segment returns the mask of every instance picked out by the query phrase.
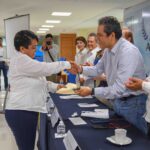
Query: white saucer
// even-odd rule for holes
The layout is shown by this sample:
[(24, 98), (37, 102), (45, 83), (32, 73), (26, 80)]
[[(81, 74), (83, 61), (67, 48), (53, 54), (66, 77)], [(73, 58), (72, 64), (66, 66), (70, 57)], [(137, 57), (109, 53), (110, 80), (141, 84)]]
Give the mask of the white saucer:
[(115, 136), (114, 135), (106, 138), (109, 142), (110, 142), (117, 145), (127, 145), (131, 143), (132, 143), (132, 139), (128, 137), (126, 137), (126, 138), (123, 142), (119, 143), (118, 144), (115, 140)]

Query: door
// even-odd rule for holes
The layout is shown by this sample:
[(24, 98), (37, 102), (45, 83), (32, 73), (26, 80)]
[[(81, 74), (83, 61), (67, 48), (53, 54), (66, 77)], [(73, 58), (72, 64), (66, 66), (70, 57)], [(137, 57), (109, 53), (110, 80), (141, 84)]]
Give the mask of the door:
[(63, 57), (64, 57), (68, 60), (74, 60), (75, 55), (76, 51), (75, 43), (76, 35), (77, 34), (60, 34), (60, 56)]

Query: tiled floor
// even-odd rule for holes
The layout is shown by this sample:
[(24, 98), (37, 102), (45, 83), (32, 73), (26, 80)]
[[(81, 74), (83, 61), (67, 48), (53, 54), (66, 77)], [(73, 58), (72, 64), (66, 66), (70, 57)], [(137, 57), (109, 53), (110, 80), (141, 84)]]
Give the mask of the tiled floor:
[[(5, 120), (4, 114), (0, 113), (0, 150), (18, 150), (17, 146), (15, 142), (15, 140), (12, 133)], [(4, 82), (3, 82), (4, 80), (2, 75), (0, 78), (1, 91), (0, 92), (0, 112), (2, 112), (3, 108), (4, 100), (6, 91), (4, 91)], [(37, 147), (35, 147), (35, 150), (37, 150)]]
[[(5, 120), (4, 114), (1, 113), (0, 116), (0, 149), (5, 150), (17, 150), (17, 147), (13, 136), (8, 126), (7, 125), (6, 121)], [(5, 95), (6, 92), (4, 91), (0, 91), (0, 110), (4, 109), (3, 108), (3, 104)]]
[[(5, 120), (4, 114), (0, 113), (0, 150), (17, 150), (17, 146), (15, 142), (15, 140), (12, 133)], [(4, 109), (3, 108), (3, 104), (5, 95), (5, 91), (0, 91), (0, 110)], [(35, 150), (37, 150), (37, 147), (35, 147)]]
[(5, 150), (17, 150), (17, 147), (13, 136), (9, 128), (8, 127), (4, 118), (4, 115), (2, 114), (0, 114), (0, 149)]

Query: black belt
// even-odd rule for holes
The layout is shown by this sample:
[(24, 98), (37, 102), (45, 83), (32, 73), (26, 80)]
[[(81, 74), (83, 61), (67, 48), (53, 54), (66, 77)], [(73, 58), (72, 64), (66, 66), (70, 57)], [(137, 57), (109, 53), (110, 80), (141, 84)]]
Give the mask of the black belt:
[(130, 96), (119, 98), (123, 101), (126, 101), (131, 98), (137, 97), (139, 95), (128, 95)]

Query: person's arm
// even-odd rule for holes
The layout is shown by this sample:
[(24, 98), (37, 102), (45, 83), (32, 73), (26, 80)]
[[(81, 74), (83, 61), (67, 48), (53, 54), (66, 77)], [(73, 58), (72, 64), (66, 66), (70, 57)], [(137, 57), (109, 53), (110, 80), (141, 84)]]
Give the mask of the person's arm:
[(143, 81), (142, 84), (142, 88), (145, 92), (150, 93), (150, 82), (146, 81)]
[(48, 91), (54, 93), (58, 90), (65, 87), (66, 86), (62, 84), (58, 84), (50, 81), (47, 81), (48, 89)]
[[(140, 55), (138, 50), (136, 49), (132, 50), (132, 49), (125, 48), (127, 49), (122, 49), (122, 52), (119, 57), (119, 61), (117, 65), (118, 66), (117, 69), (116, 77), (114, 82), (111, 86), (105, 87), (103, 87), (95, 88), (95, 95), (97, 95), (103, 98), (110, 99), (119, 98), (117, 97), (122, 97), (126, 90), (126, 88), (124, 84), (128, 79), (130, 77), (134, 76), (135, 71), (137, 68), (138, 67), (142, 67), (142, 60), (141, 55)], [(143, 68), (141, 68), (141, 72), (142, 70), (144, 75), (144, 73)]]
[(95, 77), (102, 74), (104, 71), (104, 58), (102, 59), (94, 66), (82, 66), (82, 73), (87, 76), (91, 77)]
[[(115, 79), (113, 84), (108, 86), (109, 87), (100, 87), (94, 88), (94, 94), (102, 98), (111, 99), (122, 97), (126, 90), (127, 90), (124, 84), (128, 79), (128, 78), (133, 76), (135, 75), (135, 71), (139, 66), (139, 73), (136, 72), (136, 75), (140, 77), (144, 77), (144, 68), (142, 60), (142, 56), (138, 53), (141, 53), (136, 49), (132, 50), (132, 49), (125, 48), (127, 49), (122, 49), (122, 53), (119, 56), (119, 60), (116, 65), (117, 65), (117, 70)], [(92, 90), (93, 89), (86, 88), (86, 90), (84, 90), (84, 88), (80, 90), (82, 91), (78, 91), (78, 94), (84, 96), (90, 95)], [(111, 67), (110, 69), (112, 69)]]
[(46, 44), (46, 40), (44, 38), (41, 49), (43, 51), (45, 51), (47, 45)]
[(25, 56), (21, 56), (16, 60), (17, 66), (16, 64), (17, 68), (18, 72), (19, 72), (24, 75), (29, 76), (37, 77), (40, 76), (48, 76), (52, 74), (55, 74), (65, 69), (69, 69), (71, 68), (71, 64), (67, 61), (52, 62), (52, 63), (39, 62), (30, 58), (30, 57), (23, 55)]
[(59, 84), (53, 83), (55, 82), (47, 81), (48, 85), (47, 83), (48, 87), (48, 92), (50, 92), (55, 93), (57, 90), (57, 88)]

